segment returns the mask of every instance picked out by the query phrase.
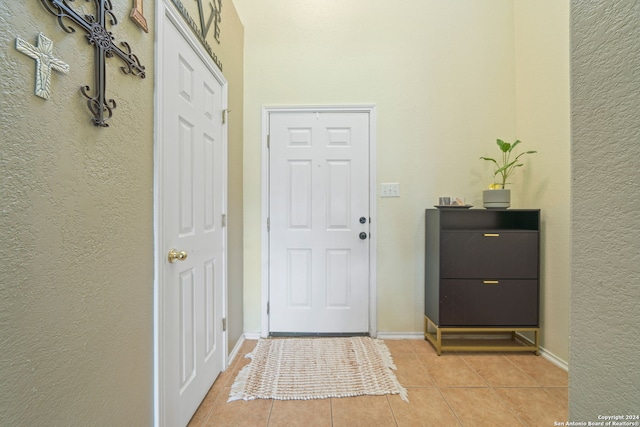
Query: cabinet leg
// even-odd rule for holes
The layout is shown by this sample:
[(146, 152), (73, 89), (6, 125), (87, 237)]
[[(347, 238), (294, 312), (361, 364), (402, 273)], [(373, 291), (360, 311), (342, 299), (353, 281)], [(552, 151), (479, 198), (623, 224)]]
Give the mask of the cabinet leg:
[[(425, 339), (431, 343), (434, 347), (438, 356), (442, 355), (441, 354), (442, 348), (442, 339), (441, 332), (440, 328), (433, 323), (431, 321), (426, 315), (424, 319), (425, 335)], [(435, 330), (435, 336), (431, 329), (431, 325)]]

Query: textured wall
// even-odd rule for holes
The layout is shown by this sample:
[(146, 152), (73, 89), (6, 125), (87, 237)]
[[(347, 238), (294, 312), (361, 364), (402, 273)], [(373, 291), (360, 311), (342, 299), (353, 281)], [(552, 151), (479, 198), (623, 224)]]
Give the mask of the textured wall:
[(615, 415), (638, 414), (640, 409), (640, 342), (637, 335), (637, 328), (640, 321), (640, 175), (638, 165), (640, 157), (640, 43), (640, 2), (621, 0), (593, 1), (571, 0), (571, 88), (572, 128), (572, 264), (570, 351), (570, 419), (596, 422), (599, 415)]
[[(153, 201), (153, 30), (147, 35), (128, 18), (133, 2), (112, 2), (118, 23), (111, 28), (117, 42), (126, 40), (148, 70), (146, 80), (122, 74), (118, 58), (107, 59), (107, 95), (118, 103), (108, 129), (93, 126), (80, 86), (94, 86), (94, 52), (81, 29), (69, 35), (58, 26), (57, 18), (46, 11), (40, 1), (0, 1), (0, 161), (1, 173), (0, 260), (0, 424), (8, 426), (150, 425), (152, 421), (153, 351)], [(53, 72), (49, 101), (34, 96), (35, 61), (14, 49), (16, 36), (34, 44), (39, 30), (54, 42), (54, 54), (71, 66), (69, 75)], [(153, 28), (153, 1), (144, 1), (148, 25)], [(93, 3), (71, 2), (72, 7), (93, 14)]]

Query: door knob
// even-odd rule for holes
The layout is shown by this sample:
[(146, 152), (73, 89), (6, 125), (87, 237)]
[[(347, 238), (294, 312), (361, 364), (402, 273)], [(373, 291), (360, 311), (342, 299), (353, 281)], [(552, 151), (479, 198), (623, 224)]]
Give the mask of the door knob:
[(367, 233), (363, 232), (362, 231), (359, 235), (359, 237), (361, 240), (365, 240), (367, 237)]
[(175, 249), (171, 249), (169, 252), (168, 256), (168, 260), (170, 263), (174, 263), (176, 261), (184, 261), (187, 257), (188, 255), (186, 251), (181, 251), (179, 252)]

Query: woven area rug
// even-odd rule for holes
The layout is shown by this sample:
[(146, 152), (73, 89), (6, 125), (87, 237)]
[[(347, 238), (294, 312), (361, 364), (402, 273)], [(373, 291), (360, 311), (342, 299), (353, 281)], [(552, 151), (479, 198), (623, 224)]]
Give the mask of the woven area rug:
[(297, 338), (263, 339), (259, 340), (254, 351), (246, 356), (253, 360), (240, 371), (232, 387), (228, 401), (257, 399), (300, 400), (369, 395), (399, 394), (403, 399), (408, 401), (407, 391), (399, 383), (392, 369), (396, 369), (389, 351), (383, 341), (366, 337), (350, 337), (346, 338)]

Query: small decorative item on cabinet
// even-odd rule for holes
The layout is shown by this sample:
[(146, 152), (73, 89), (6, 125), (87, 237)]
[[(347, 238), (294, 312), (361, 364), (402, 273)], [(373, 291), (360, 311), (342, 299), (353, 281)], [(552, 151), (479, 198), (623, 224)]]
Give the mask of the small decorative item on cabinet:
[(457, 208), (468, 209), (472, 207), (472, 205), (466, 204), (464, 197), (451, 197), (449, 196), (443, 197), (442, 196), (438, 198), (438, 204), (433, 206), (440, 209), (443, 208)]

